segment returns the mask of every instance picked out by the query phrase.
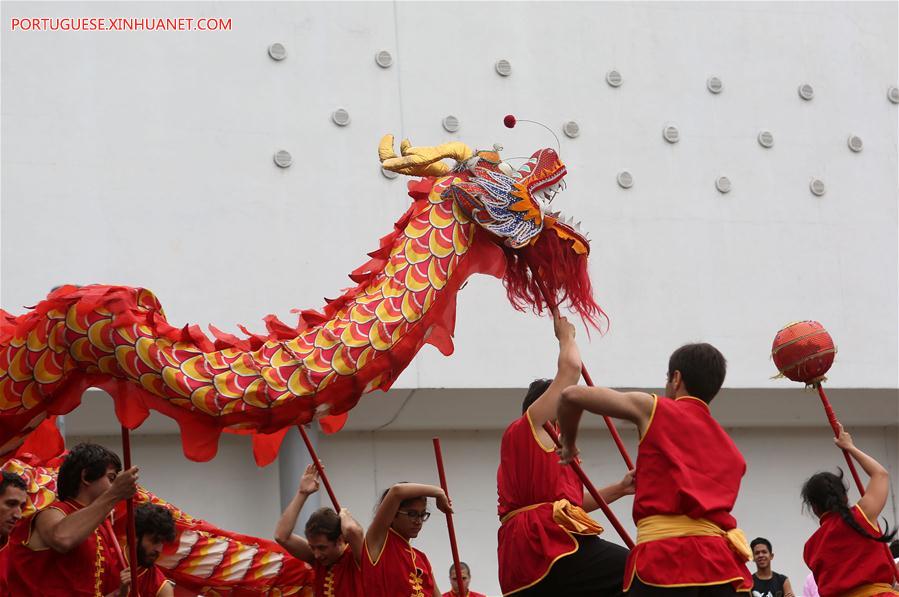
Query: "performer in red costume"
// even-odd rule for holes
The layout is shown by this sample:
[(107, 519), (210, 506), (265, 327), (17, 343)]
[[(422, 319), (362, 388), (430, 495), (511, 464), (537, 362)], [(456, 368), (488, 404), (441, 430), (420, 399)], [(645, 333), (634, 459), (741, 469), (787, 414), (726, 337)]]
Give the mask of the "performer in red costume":
[(569, 387), (563, 391), (558, 413), (562, 437), (561, 461), (567, 463), (577, 456), (576, 441), (579, 421), (583, 410), (631, 421), (636, 425), (640, 435), (633, 516), (637, 526), (637, 544), (628, 559), (623, 588), (632, 596), (663, 595), (674, 591), (707, 597), (723, 596), (751, 590), (753, 582), (745, 563), (751, 556), (751, 551), (731, 512), (746, 468), (744, 459), (731, 439), (710, 413), (709, 404), (721, 388), (726, 372), (726, 361), (719, 351), (709, 344), (689, 344), (678, 349), (670, 356), (665, 397), (639, 392), (620, 392), (607, 388)]
[[(175, 523), (171, 512), (162, 506), (146, 503), (139, 506), (135, 511), (135, 522), (137, 545), (138, 570), (136, 583), (140, 597), (174, 597), (174, 583), (167, 579), (155, 563), (161, 554), (164, 543), (172, 542), (175, 537)], [(122, 573), (123, 585), (132, 581), (130, 567)]]
[(15, 474), (3, 471), (0, 477), (0, 597), (7, 597), (11, 595), (7, 581), (7, 571), (9, 550), (7, 548), (11, 532), (21, 518), (23, 509), (27, 503), (26, 485), (23, 479)]
[(450, 582), (452, 587), (451, 591), (445, 593), (440, 597), (486, 597), (485, 595), (470, 590), (471, 573), (468, 564), (464, 562), (460, 562), (460, 566), (462, 574), (462, 586), (460, 590), (455, 572), (455, 566), (451, 565), (449, 571)]
[(305, 526), (306, 539), (293, 533), (300, 512), (308, 497), (319, 490), (320, 484), (317, 470), (314, 465), (308, 465), (301, 479), (297, 493), (283, 513), (276, 526), (275, 540), (293, 556), (312, 565), (315, 572), (314, 597), (353, 597), (366, 594), (363, 590), (361, 564), (364, 536), (362, 527), (351, 517), (346, 509), (342, 508), (339, 514), (329, 507), (320, 508), (310, 516)]
[(121, 552), (110, 521), (110, 514), (117, 503), (134, 495), (137, 489), (138, 467), (121, 472), (121, 464), (117, 455), (99, 445), (86, 443), (77, 446), (67, 455), (59, 471), (57, 482), (57, 501), (33, 516), (26, 524), (18, 525), (11, 538), (10, 545), (8, 583), (23, 595), (40, 595), (44, 597), (90, 597), (128, 594), (128, 585), (122, 583), (121, 574), (125, 567)]
[(802, 489), (802, 500), (820, 520), (820, 526), (805, 544), (804, 559), (814, 576), (821, 597), (846, 597), (899, 596), (899, 592), (892, 588), (897, 577), (895, 564), (884, 546), (896, 536), (896, 530), (882, 532), (877, 524), (877, 519), (886, 504), (889, 492), (889, 474), (883, 466), (855, 446), (850, 435), (839, 425), (839, 438), (834, 439), (837, 446), (848, 453), (862, 468), (870, 478), (863, 497), (852, 507), (848, 507), (848, 498), (841, 471), (839, 476), (828, 472), (817, 473), (807, 480)]
[(362, 559), (363, 579), (366, 597), (440, 597), (430, 562), (425, 554), (411, 546), (410, 540), (418, 536), (423, 524), (430, 516), (427, 506), (427, 497), (435, 498), (437, 508), (445, 513), (452, 511), (449, 499), (440, 487), (429, 485), (409, 483), (399, 483), (384, 492), (374, 517), (365, 535), (364, 554)]
[[(627, 549), (599, 538), (602, 528), (585, 513), (598, 507), (590, 495), (585, 495), (578, 477), (570, 468), (560, 466), (551, 440), (542, 427), (545, 421), (555, 421), (559, 398), (563, 389), (577, 382), (580, 376), (581, 360), (573, 325), (553, 309), (555, 335), (559, 342), (558, 370), (554, 380), (538, 380), (532, 383), (523, 403), (523, 414), (507, 428), (502, 438), (499, 469), (497, 473), (498, 513), (502, 523), (498, 533), (498, 557), (500, 584), (504, 595), (565, 597), (617, 595), (621, 593)], [(633, 492), (633, 475), (629, 472), (622, 481), (599, 491), (607, 503)]]

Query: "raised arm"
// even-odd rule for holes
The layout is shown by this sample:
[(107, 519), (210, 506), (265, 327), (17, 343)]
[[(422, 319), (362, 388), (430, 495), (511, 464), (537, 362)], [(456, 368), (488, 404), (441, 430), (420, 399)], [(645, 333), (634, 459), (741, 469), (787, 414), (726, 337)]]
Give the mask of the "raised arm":
[(876, 520), (883, 510), (889, 493), (889, 475), (887, 470), (873, 458), (856, 447), (850, 434), (844, 430), (840, 423), (839, 428), (839, 435), (834, 441), (838, 447), (848, 452), (853, 459), (855, 459), (869, 477), (869, 481), (865, 489), (865, 495), (859, 500), (858, 505), (870, 522), (876, 525)]
[(437, 507), (443, 512), (452, 512), (451, 506), (445, 493), (439, 486), (411, 483), (400, 483), (391, 487), (381, 502), (365, 535), (365, 541), (370, 557), (374, 560), (378, 559), (386, 541), (387, 534), (402, 502), (406, 500), (423, 497), (430, 497), (435, 498)]
[(282, 514), (276, 526), (274, 540), (294, 557), (311, 564), (314, 559), (313, 553), (306, 539), (293, 533), (299, 514), (309, 495), (315, 493), (319, 488), (318, 472), (314, 465), (310, 464), (306, 468), (301, 478), (297, 492)]
[[(559, 343), (559, 352), (556, 375), (546, 391), (527, 409), (534, 427), (543, 435), (541, 428), (545, 422), (555, 420), (557, 415), (559, 400), (563, 389), (578, 382), (581, 374), (581, 356), (575, 338), (575, 327), (554, 308), (552, 311), (555, 335)], [(544, 442), (550, 442), (548, 436)]]
[(43, 511), (37, 517), (34, 522), (37, 532), (29, 539), (28, 544), (33, 550), (49, 548), (59, 553), (66, 553), (79, 545), (100, 526), (118, 502), (132, 497), (137, 492), (138, 468), (134, 467), (117, 474), (110, 487), (89, 505), (71, 514), (66, 515), (55, 509)]
[(341, 532), (345, 540), (350, 547), (357, 565), (361, 566), (364, 536), (364, 532), (361, 526), (350, 514), (346, 508), (342, 508), (339, 514), (341, 523)]
[(593, 413), (631, 421), (637, 426), (641, 438), (645, 432), (652, 415), (655, 399), (652, 395), (641, 392), (620, 392), (609, 388), (574, 386), (563, 389), (559, 404), (558, 418), (560, 427), (562, 448), (559, 452), (561, 462), (568, 465), (577, 455), (576, 442), (581, 415), (585, 410)]

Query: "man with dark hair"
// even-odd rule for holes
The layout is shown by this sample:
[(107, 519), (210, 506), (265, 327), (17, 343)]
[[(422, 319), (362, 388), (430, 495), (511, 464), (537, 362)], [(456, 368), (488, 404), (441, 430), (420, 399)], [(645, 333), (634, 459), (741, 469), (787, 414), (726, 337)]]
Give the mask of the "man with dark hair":
[(9, 538), (12, 531), (22, 516), (22, 512), (27, 503), (26, 483), (20, 476), (3, 470), (0, 480), (0, 597), (5, 597), (11, 594), (7, 583), (8, 549)]
[(462, 587), (458, 587), (458, 581), (455, 570), (455, 565), (451, 565), (449, 571), (450, 581), (452, 589), (448, 592), (444, 593), (441, 597), (486, 597), (485, 595), (470, 590), (469, 586), (471, 578), (470, 568), (466, 562), (460, 562), (460, 566), (462, 578)]
[(709, 404), (719, 391), (726, 373), (726, 361), (719, 351), (708, 343), (684, 345), (670, 356), (664, 398), (642, 392), (621, 392), (607, 388), (569, 387), (562, 392), (559, 408), (559, 419), (562, 435), (561, 462), (568, 464), (578, 455), (576, 441), (579, 421), (584, 410), (633, 422), (637, 427), (640, 439), (637, 461), (637, 483), (633, 514), (637, 527), (637, 544), (629, 556), (624, 584), (631, 597), (660, 596), (679, 592), (701, 597), (723, 597), (752, 589), (752, 578), (745, 564), (752, 552), (731, 513), (747, 466), (735, 444), (710, 413)]
[[(155, 597), (174, 597), (174, 584), (166, 578), (162, 572), (155, 564), (162, 551), (164, 543), (172, 542), (175, 538), (175, 526), (174, 519), (170, 511), (161, 505), (145, 503), (135, 509), (135, 526), (137, 545), (138, 573), (135, 582), (141, 596)], [(123, 577), (131, 581), (130, 567), (123, 573)]]
[(344, 507), (339, 514), (331, 508), (320, 508), (310, 515), (305, 526), (306, 539), (293, 533), (299, 514), (309, 495), (318, 491), (320, 485), (317, 469), (312, 465), (308, 465), (301, 479), (297, 493), (283, 513), (276, 526), (275, 539), (288, 553), (312, 565), (315, 573), (314, 597), (352, 597), (364, 594), (362, 588), (361, 560), (363, 545), (363, 532), (361, 526), (353, 519)]
[[(580, 379), (581, 360), (573, 326), (553, 308), (554, 331), (559, 343), (559, 353), (556, 376), (551, 380), (537, 380), (530, 385), (522, 407), (522, 415), (509, 425), (502, 438), (499, 469), (497, 473), (498, 509), (501, 525), (498, 534), (498, 556), (500, 585), (504, 595), (514, 594), (518, 597), (545, 596), (549, 597), (610, 596), (621, 594), (627, 549), (597, 537), (604, 530), (585, 513), (599, 507), (589, 495), (585, 495), (578, 477), (569, 467), (559, 467), (551, 439), (543, 428), (544, 422), (555, 422), (561, 391)], [(621, 482), (599, 490), (606, 502), (611, 502), (634, 491), (633, 475), (630, 471)]]
[(753, 574), (753, 586), (752, 593), (753, 597), (795, 597), (788, 577), (773, 571), (770, 564), (774, 556), (771, 542), (765, 538), (759, 537), (749, 543), (753, 553), (753, 559), (757, 567), (757, 572)]
[(31, 517), (27, 524), (19, 525), (10, 544), (9, 585), (17, 587), (18, 594), (47, 596), (84, 597), (127, 595), (130, 583), (122, 577), (125, 565), (109, 516), (117, 503), (133, 496), (137, 488), (138, 471), (137, 466), (122, 472), (119, 457), (98, 444), (83, 443), (78, 445), (67, 454), (57, 476), (57, 500)]

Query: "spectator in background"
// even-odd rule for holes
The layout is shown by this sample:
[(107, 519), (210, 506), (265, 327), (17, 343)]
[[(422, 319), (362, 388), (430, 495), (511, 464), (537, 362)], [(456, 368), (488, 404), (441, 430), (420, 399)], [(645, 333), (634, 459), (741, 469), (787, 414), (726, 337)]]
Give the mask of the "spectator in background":
[(757, 567), (757, 572), (753, 574), (753, 587), (752, 591), (753, 597), (795, 597), (790, 582), (786, 576), (773, 571), (771, 565), (774, 555), (770, 541), (759, 536), (750, 543), (753, 554), (753, 559)]
[(451, 565), (449, 569), (449, 574), (452, 590), (443, 594), (442, 597), (485, 597), (485, 595), (470, 590), (469, 584), (471, 578), (470, 569), (467, 563), (460, 561), (460, 565), (462, 576), (462, 586), (460, 591), (455, 571), (455, 566)]

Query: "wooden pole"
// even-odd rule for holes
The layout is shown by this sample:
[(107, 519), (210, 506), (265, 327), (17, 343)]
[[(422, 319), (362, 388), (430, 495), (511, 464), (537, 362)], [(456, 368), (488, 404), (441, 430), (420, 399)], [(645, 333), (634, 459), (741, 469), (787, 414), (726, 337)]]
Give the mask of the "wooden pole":
[(322, 465), (310, 440), (302, 425), (297, 426), (308, 451), (329, 496), (336, 512), (340, 513), (341, 508), (329, 482)]
[[(463, 592), (463, 583), (462, 572), (454, 528), (453, 518), (451, 513), (446, 513), (447, 524), (453, 560), (454, 570), (456, 576), (458, 591)], [(433, 443), (439, 478), (441, 487), (446, 495), (449, 496), (439, 437), (433, 437)]]
[[(569, 464), (580, 479), (582, 483), (589, 493), (597, 503), (602, 511), (618, 533), (629, 549), (633, 549), (635, 545), (633, 541), (596, 488), (586, 475), (578, 462), (574, 460)], [(543, 427), (557, 447), (561, 447), (558, 435), (553, 427), (549, 422), (545, 422)]]

